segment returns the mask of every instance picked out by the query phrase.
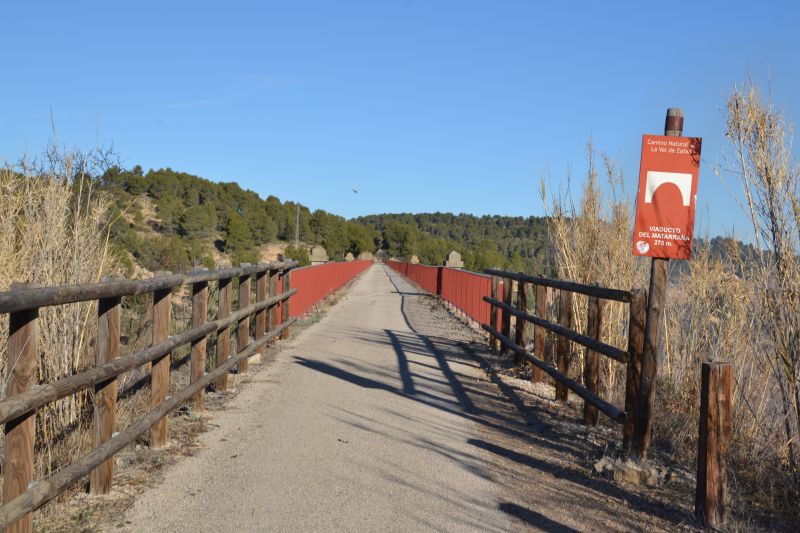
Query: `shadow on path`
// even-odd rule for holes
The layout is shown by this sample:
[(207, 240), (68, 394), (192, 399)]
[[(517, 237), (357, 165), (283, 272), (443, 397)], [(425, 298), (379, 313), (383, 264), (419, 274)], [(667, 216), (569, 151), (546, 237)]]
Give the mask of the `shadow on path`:
[[(469, 420), (479, 425), (493, 442), (464, 435), (465, 441), (476, 449), (474, 455), (443, 448), (432, 439), (415, 436), (409, 428), (428, 423), (430, 432), (462, 431), (456, 428), (433, 427), (427, 420), (410, 420), (406, 423), (380, 429), (385, 423), (351, 412), (340, 420), (362, 430), (382, 434), (389, 438), (405, 435), (408, 443), (445, 455), (465, 468), (484, 476), (491, 476), (485, 471), (485, 455), (480, 450), (506, 460), (496, 460), (491, 467), (511, 476), (526, 477), (518, 469), (509, 470), (514, 463), (546, 474), (545, 490), (560, 495), (572, 495), (584, 505), (608, 512), (606, 503), (610, 498), (617, 499), (675, 524), (686, 524), (688, 520), (680, 513), (644, 496), (628, 492), (604, 479), (589, 477), (578, 465), (574, 468), (559, 463), (562, 459), (577, 464), (586, 462), (587, 446), (575, 432), (553, 426), (531, 411), (513, 389), (496, 377), (477, 347), (468, 343), (423, 333), (409, 316), (410, 304), (406, 297), (413, 297), (419, 307), (419, 293), (400, 290), (392, 270), (385, 273), (401, 298), (401, 312), (409, 331), (346, 329), (342, 332), (370, 344), (391, 346), (397, 359), (397, 374), (378, 364), (337, 359), (331, 364), (296, 356), (295, 361), (302, 366), (367, 389), (380, 390)], [(576, 531), (518, 503), (502, 502), (497, 508), (531, 526), (554, 532)], [(494, 396), (472, 376), (459, 373), (452, 366), (461, 364), (484, 368), (501, 393)], [(537, 458), (500, 444), (513, 443), (551, 450), (558, 455), (558, 462)], [(618, 524), (634, 530), (640, 526), (633, 516), (619, 517)], [(432, 358), (436, 365), (420, 362), (424, 357)], [(399, 418), (403, 410), (400, 406), (396, 414)]]

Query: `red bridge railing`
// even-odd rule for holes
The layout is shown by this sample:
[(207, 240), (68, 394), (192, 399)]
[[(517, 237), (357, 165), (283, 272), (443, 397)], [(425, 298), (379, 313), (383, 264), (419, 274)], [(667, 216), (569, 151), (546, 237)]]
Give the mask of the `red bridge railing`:
[[(491, 323), (491, 305), (484, 301), (484, 297), (492, 297), (492, 277), (468, 271), (440, 266), (428, 266), (397, 261), (388, 261), (388, 265), (427, 292), (441, 297), (444, 301), (449, 303), (477, 322), (482, 323)], [(500, 312), (496, 323), (500, 323)], [(499, 289), (502, 294), (502, 280)]]
[(292, 299), (290, 313), (290, 317), (300, 317), (307, 314), (329, 294), (345, 285), (356, 276), (364, 271), (372, 264), (372, 260), (362, 260), (358, 261), (330, 263), (294, 269), (291, 274), (291, 286), (298, 289), (297, 293)]

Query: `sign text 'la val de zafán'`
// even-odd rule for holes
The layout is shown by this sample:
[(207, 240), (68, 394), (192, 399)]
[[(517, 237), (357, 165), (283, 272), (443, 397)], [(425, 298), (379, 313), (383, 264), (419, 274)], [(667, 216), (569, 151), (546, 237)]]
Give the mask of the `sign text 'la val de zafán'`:
[(701, 138), (644, 135), (643, 137), (633, 244), (633, 255), (672, 259), (691, 259), (692, 242), (701, 147)]

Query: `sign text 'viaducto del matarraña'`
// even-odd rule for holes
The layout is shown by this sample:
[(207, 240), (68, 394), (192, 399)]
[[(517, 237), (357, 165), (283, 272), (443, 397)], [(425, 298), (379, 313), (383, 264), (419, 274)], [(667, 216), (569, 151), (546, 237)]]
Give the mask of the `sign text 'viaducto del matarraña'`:
[(701, 148), (701, 138), (644, 135), (643, 139), (633, 243), (633, 255), (668, 259), (691, 259), (692, 241)]

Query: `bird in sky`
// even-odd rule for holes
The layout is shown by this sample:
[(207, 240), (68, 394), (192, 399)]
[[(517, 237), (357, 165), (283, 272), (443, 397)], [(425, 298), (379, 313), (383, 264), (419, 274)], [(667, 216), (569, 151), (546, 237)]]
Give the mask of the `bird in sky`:
[(358, 189), (357, 191), (354, 187), (352, 190), (355, 194), (358, 194)]

